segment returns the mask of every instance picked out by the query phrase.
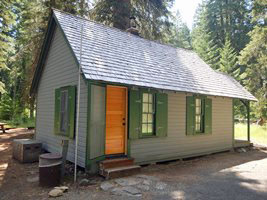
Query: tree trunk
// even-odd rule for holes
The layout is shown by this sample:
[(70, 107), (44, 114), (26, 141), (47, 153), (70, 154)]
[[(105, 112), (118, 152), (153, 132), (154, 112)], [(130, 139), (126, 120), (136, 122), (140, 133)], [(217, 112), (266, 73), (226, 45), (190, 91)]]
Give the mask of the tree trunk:
[(82, 0), (80, 2), (80, 13), (81, 17), (84, 17), (85, 10), (83, 9), (85, 9), (84, 6), (85, 2), (86, 1)]
[(50, 9), (57, 7), (55, 5), (55, 0), (50, 0)]
[(30, 101), (30, 119), (33, 119), (34, 117), (34, 109), (35, 99), (33, 96), (32, 99)]
[(131, 5), (130, 0), (122, 0), (118, 3), (114, 3), (114, 7), (113, 10), (114, 14), (113, 21), (113, 26), (122, 30), (127, 30), (125, 29), (129, 28), (130, 15), (131, 11)]

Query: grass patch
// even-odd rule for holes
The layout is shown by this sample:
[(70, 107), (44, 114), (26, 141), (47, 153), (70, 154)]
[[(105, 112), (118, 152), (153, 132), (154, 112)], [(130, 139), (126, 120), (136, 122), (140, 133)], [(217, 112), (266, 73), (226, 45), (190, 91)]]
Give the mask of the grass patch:
[[(250, 133), (251, 141), (255, 143), (262, 144), (266, 144), (267, 146), (267, 124), (266, 124), (262, 126), (257, 125), (253, 124), (254, 125), (250, 125)], [(240, 123), (236, 123), (238, 124), (235, 124), (235, 139), (247, 140), (247, 124)]]
[(0, 122), (8, 124), (4, 126), (6, 127), (4, 128), (22, 128), (35, 127), (35, 120), (33, 119), (28, 119), (26, 120), (12, 120), (14, 121), (10, 120), (0, 120)]

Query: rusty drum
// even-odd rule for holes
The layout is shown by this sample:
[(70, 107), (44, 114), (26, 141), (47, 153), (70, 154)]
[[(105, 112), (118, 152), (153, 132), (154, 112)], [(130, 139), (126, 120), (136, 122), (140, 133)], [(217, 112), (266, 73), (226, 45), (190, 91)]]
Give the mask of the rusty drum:
[(60, 185), (61, 176), (61, 172), (62, 156), (59, 154), (51, 153), (47, 153), (39, 156), (39, 180), (40, 186), (47, 187), (54, 187)]

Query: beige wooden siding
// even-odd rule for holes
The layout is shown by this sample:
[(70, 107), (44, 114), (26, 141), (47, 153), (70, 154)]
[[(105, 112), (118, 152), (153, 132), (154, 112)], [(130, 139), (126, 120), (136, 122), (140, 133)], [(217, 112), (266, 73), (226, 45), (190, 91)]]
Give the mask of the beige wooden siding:
[(206, 135), (194, 135), (190, 136), (186, 135), (186, 97), (185, 93), (170, 93), (168, 95), (168, 133), (167, 137), (161, 138), (150, 138), (135, 140), (131, 141), (131, 157), (135, 158), (137, 163), (146, 163), (158, 161), (199, 155), (219, 151), (227, 150), (232, 148), (232, 99), (219, 97), (208, 97), (212, 99), (212, 134)]
[[(37, 109), (36, 132), (36, 139), (41, 141), (45, 149), (51, 152), (61, 152), (61, 143), (62, 139), (68, 139), (63, 137), (54, 135), (54, 112), (55, 90), (57, 88), (70, 85), (78, 85), (78, 68), (67, 44), (64, 39), (62, 34), (59, 28), (56, 28), (55, 34), (52, 43), (44, 69), (41, 78), (38, 89), (37, 98)], [(86, 147), (87, 119), (87, 87), (85, 82), (82, 77), (81, 82), (81, 90), (80, 109), (79, 132), (78, 162), (78, 166), (85, 167)], [(74, 162), (75, 140), (70, 139), (67, 160)]]

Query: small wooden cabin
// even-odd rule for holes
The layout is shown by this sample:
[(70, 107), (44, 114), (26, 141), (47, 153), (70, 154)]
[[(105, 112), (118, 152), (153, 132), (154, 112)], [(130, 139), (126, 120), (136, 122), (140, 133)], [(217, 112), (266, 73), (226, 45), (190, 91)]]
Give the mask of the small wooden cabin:
[(247, 102), (256, 100), (254, 96), (244, 89), (239, 83), (229, 76), (212, 69), (192, 51), (173, 47), (144, 39), (138, 36), (85, 19), (59, 11), (54, 10), (51, 15), (43, 46), (32, 84), (31, 93), (36, 96), (37, 104), (36, 129), (36, 139), (42, 142), (45, 149), (51, 152), (61, 152), (61, 141), (69, 138), (68, 160), (74, 163), (75, 149), (75, 120), (77, 104), (78, 68), (81, 67), (80, 111), (79, 116), (78, 165), (94, 173), (98, 168), (98, 162), (110, 157), (128, 156), (135, 159), (135, 163), (144, 164), (208, 154), (232, 149), (234, 145), (233, 99), (240, 99)]

